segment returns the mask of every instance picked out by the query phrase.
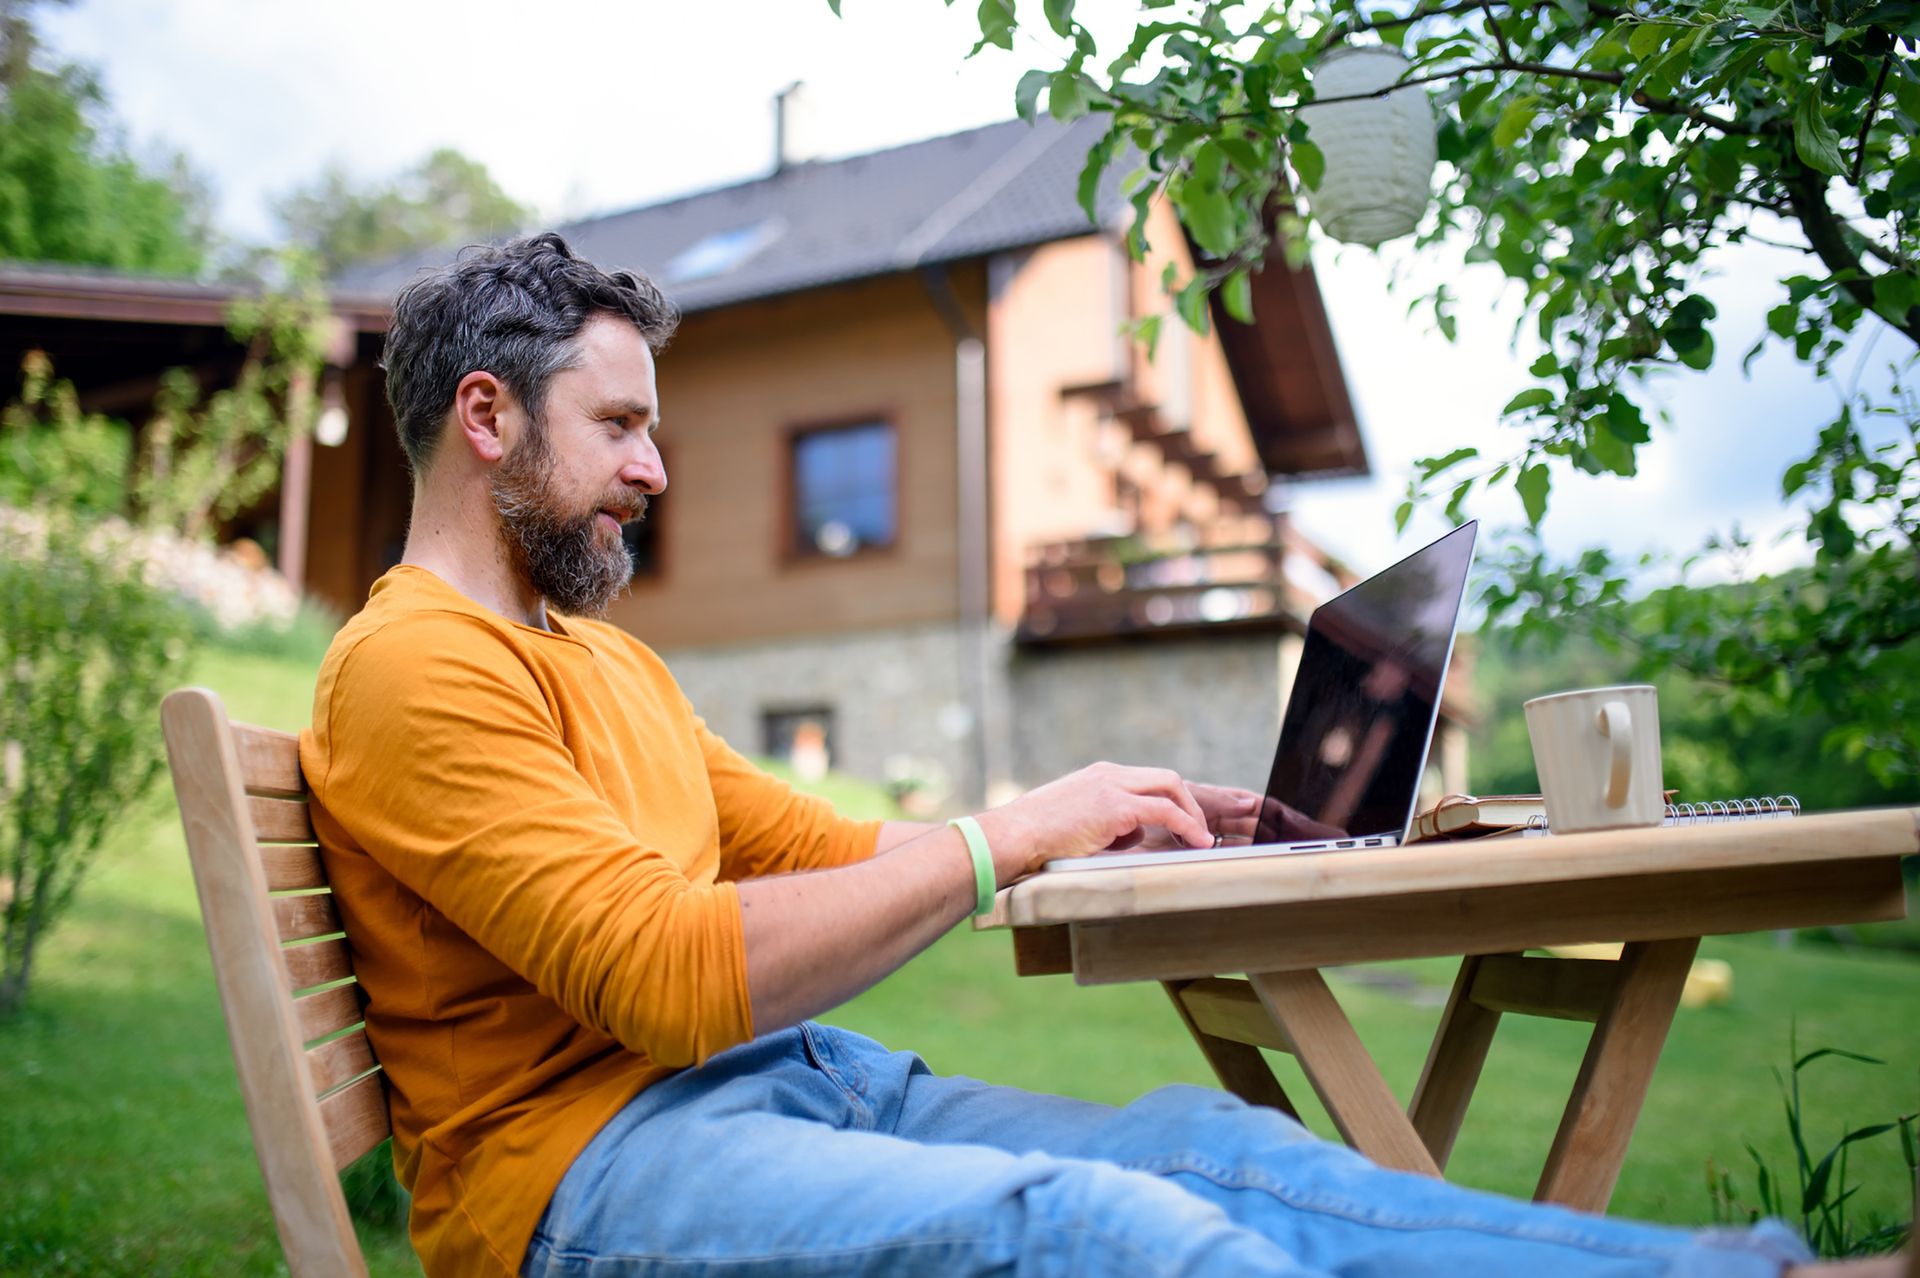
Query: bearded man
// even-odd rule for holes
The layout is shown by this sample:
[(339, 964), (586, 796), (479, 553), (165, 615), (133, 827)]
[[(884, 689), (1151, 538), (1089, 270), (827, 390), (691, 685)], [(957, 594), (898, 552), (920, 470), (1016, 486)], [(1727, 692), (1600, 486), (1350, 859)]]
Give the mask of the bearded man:
[(1714, 1237), (1524, 1204), (1378, 1168), (1281, 1115), (1204, 1088), (1168, 1087), (1120, 1109), (934, 1075), (917, 1057), (808, 1021), (880, 980), (1046, 858), (1138, 843), (1197, 846), (1252, 832), (1258, 795), (1188, 783), (1169, 771), (1099, 764), (953, 826), (853, 822), (762, 773), (705, 727), (654, 652), (599, 618), (631, 572), (620, 532), (668, 482), (652, 435), (663, 419), (653, 360), (676, 326), (675, 308), (641, 275), (604, 272), (545, 235), (470, 253), (400, 294), (386, 346), (387, 389), (414, 478), (412, 521), (402, 563), (383, 576), (327, 653), (301, 755), (324, 857), (367, 999), (367, 1030), (390, 1084), (397, 1172), (413, 1196), (411, 1236), (429, 1275), (954, 1273), (1276, 1275), (1382, 1273), (1772, 1275), (1805, 1252), (1779, 1225)]

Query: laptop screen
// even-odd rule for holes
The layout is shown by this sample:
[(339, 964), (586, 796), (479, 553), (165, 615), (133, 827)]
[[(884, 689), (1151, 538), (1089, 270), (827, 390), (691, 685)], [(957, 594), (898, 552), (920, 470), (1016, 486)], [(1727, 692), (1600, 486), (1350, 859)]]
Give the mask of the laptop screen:
[(1270, 777), (1256, 844), (1285, 843), (1309, 839), (1402, 835), (1411, 819), (1436, 717), (1477, 529), (1471, 521), (1318, 608), (1311, 617)]

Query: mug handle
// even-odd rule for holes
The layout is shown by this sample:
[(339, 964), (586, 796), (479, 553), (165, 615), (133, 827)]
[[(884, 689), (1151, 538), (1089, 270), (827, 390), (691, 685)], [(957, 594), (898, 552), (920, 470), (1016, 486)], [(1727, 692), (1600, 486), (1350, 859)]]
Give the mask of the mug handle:
[(1601, 735), (1611, 740), (1611, 754), (1609, 778), (1604, 800), (1608, 808), (1619, 808), (1625, 804), (1631, 782), (1632, 764), (1631, 738), (1632, 722), (1629, 706), (1623, 701), (1607, 701), (1598, 712), (1597, 726)]

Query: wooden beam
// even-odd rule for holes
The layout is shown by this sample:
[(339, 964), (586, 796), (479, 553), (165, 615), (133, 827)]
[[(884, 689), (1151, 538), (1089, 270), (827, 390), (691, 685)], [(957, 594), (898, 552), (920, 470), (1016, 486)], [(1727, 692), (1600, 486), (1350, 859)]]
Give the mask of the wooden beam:
[(1440, 1171), (1317, 970), (1249, 974), (1251, 983), (1266, 1011), (1280, 1029), (1344, 1141), (1382, 1166), (1438, 1176)]
[(1225, 1089), (1249, 1103), (1276, 1109), (1298, 1120), (1298, 1113), (1257, 1048), (1248, 1043), (1210, 1033), (1198, 1024), (1184, 995), (1190, 985), (1183, 983), (1163, 983), (1177, 1012)]
[(1462, 962), (1409, 1108), (1411, 1122), (1439, 1169), (1444, 1170), (1483, 1067), (1501, 1013), (1478, 1005), (1469, 995), (1482, 966), (1491, 959), (1469, 955)]
[(1591, 1023), (1597, 1021), (1611, 999), (1619, 974), (1619, 965), (1611, 960), (1526, 957), (1512, 954), (1487, 957), (1480, 965), (1471, 991), (1472, 1002), (1493, 1012), (1508, 1012)]
[(1534, 1196), (1597, 1214), (1606, 1209), (1698, 945), (1697, 938), (1628, 944), (1619, 963), (1620, 980), (1596, 1027)]
[(1014, 965), (1017, 976), (1029, 976), (1066, 974), (1072, 971), (1069, 929), (1066, 924), (1013, 930)]
[(1514, 951), (1580, 941), (1634, 941), (1906, 917), (1906, 901), (1897, 859), (1775, 865), (1578, 882), (1513, 885), (1479, 890), (1295, 903), (1071, 924), (1075, 979), (1083, 984), (1194, 978), (1222, 972), (1291, 970), (1414, 957)]
[(1223, 978), (1207, 978), (1183, 983), (1179, 999), (1194, 1025), (1209, 1035), (1235, 1042), (1286, 1052), (1291, 1050), (1288, 1041), (1267, 1013), (1250, 983), (1244, 980)]

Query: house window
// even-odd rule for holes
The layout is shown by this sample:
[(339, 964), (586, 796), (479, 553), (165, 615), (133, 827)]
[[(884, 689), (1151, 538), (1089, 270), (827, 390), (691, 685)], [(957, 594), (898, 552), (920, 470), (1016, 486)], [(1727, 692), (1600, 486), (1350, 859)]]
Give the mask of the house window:
[(829, 706), (812, 706), (764, 709), (761, 716), (763, 754), (790, 764), (799, 780), (816, 781), (828, 771), (834, 751), (834, 710)]
[(635, 578), (652, 578), (660, 575), (660, 521), (662, 517), (661, 496), (649, 496), (647, 511), (643, 519), (625, 524), (622, 530), (622, 537), (632, 562)]
[(810, 431), (794, 436), (792, 462), (793, 549), (797, 555), (844, 557), (863, 549), (893, 545), (897, 530), (896, 484), (897, 446), (895, 429), (890, 423), (876, 422)]

